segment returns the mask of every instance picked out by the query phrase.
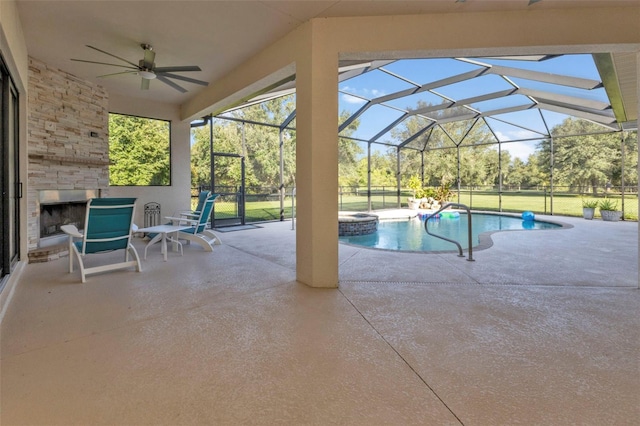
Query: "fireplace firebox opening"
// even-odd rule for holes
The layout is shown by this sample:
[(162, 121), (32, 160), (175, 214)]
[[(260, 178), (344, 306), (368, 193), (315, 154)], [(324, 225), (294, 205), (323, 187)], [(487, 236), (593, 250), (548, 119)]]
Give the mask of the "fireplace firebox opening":
[(64, 233), (59, 229), (64, 225), (70, 224), (76, 226), (79, 230), (84, 228), (86, 205), (86, 201), (82, 202), (72, 202), (56, 204), (42, 204), (40, 208), (40, 238), (46, 238)]

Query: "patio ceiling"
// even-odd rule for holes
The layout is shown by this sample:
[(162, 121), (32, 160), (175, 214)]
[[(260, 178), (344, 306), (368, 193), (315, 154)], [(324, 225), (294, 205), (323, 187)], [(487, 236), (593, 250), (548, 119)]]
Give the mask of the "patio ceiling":
[[(312, 18), (450, 13), (469, 13), (501, 11), (565, 10), (604, 7), (635, 7), (636, 2), (628, 0), (600, 0), (578, 1), (550, 0), (533, 1), (529, 0), (498, 1), (478, 0), (439, 0), (429, 1), (395, 0), (354, 1), (342, 0), (280, 1), (276, 0), (248, 1), (66, 1), (62, 0), (40, 1), (17, 0), (18, 10), (30, 56), (77, 76), (104, 86), (110, 94), (172, 104), (183, 104), (198, 95), (205, 88), (188, 82), (181, 82), (189, 92), (181, 93), (164, 84), (152, 80), (150, 90), (141, 90), (140, 78), (130, 75), (121, 75), (105, 78), (96, 78), (114, 71), (113, 67), (70, 61), (71, 57), (109, 63), (110, 58), (85, 46), (91, 45), (136, 63), (144, 55), (139, 43), (149, 43), (155, 48), (157, 66), (198, 65), (203, 70), (184, 75), (214, 84), (232, 70), (269, 45)], [(627, 121), (637, 120), (637, 65), (632, 57), (622, 68), (620, 55), (614, 54), (612, 61), (611, 79), (619, 86), (619, 101), (636, 112), (627, 110)], [(345, 68), (355, 63), (343, 62)], [(624, 80), (625, 69), (629, 78)]]

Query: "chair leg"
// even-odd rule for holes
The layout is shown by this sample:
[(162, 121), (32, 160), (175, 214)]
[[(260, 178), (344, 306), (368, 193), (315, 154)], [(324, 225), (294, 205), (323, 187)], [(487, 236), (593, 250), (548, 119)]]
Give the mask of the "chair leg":
[(81, 275), (82, 283), (86, 282), (85, 270), (81, 253), (77, 249), (76, 244), (70, 244), (69, 251), (69, 265), (70, 273), (74, 272), (73, 271), (73, 257), (76, 256)]
[(128, 260), (128, 253), (131, 252), (132, 256), (136, 263), (137, 264), (136, 269), (138, 272), (142, 272), (142, 269), (140, 259), (137, 252), (131, 243), (130, 245), (129, 243), (127, 251), (126, 249), (127, 255), (127, 262)]
[(86, 283), (86, 277), (85, 270), (81, 255), (78, 252), (79, 270), (80, 268), (81, 277), (81, 281), (82, 283)]
[(221, 239), (220, 238), (217, 234), (212, 231), (208, 229), (203, 231), (203, 234), (207, 236), (209, 244), (218, 245), (222, 245)]
[(185, 240), (194, 242), (201, 246), (205, 251), (209, 252), (213, 251), (213, 247), (207, 239), (201, 234), (196, 235), (185, 233), (179, 232), (178, 237)]
[(68, 249), (69, 253), (69, 272), (72, 273), (73, 271), (73, 256), (74, 250), (73, 237), (69, 236), (68, 239), (69, 245)]

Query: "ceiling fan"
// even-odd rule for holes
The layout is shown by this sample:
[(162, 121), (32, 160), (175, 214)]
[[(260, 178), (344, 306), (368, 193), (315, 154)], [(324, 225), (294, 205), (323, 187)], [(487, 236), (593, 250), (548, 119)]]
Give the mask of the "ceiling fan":
[(184, 72), (201, 71), (200, 67), (194, 66), (156, 67), (155, 58), (156, 54), (151, 45), (147, 44), (140, 44), (144, 52), (144, 57), (136, 64), (125, 59), (89, 45), (85, 45), (90, 48), (125, 62), (127, 65), (108, 63), (77, 59), (70, 59), (73, 61), (113, 66), (125, 68), (129, 70), (120, 72), (102, 75), (98, 76), (98, 78), (127, 74), (135, 74), (141, 76), (141, 89), (148, 91), (150, 80), (157, 79), (184, 94), (187, 90), (169, 79), (174, 79), (205, 86), (209, 85), (207, 82), (175, 74), (175, 72)]

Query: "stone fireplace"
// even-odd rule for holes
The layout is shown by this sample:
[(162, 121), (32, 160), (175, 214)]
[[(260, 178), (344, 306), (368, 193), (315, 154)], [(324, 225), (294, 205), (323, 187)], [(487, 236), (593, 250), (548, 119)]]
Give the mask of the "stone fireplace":
[(87, 199), (107, 196), (109, 180), (108, 111), (108, 96), (102, 87), (80, 79), (63, 71), (53, 68), (33, 58), (29, 58), (28, 156), (29, 162), (27, 200), (28, 206), (27, 231), (29, 262), (41, 262), (55, 259), (66, 253), (66, 236), (60, 233), (60, 226), (67, 223), (73, 223), (81, 229), (84, 224), (84, 213)]
[(100, 190), (43, 190), (39, 192), (39, 205), (40, 217), (39, 236), (38, 247), (43, 248), (65, 243), (67, 240), (66, 234), (61, 231), (61, 226), (69, 224), (74, 225), (79, 229), (83, 229), (86, 209), (86, 203), (90, 198), (100, 198)]

